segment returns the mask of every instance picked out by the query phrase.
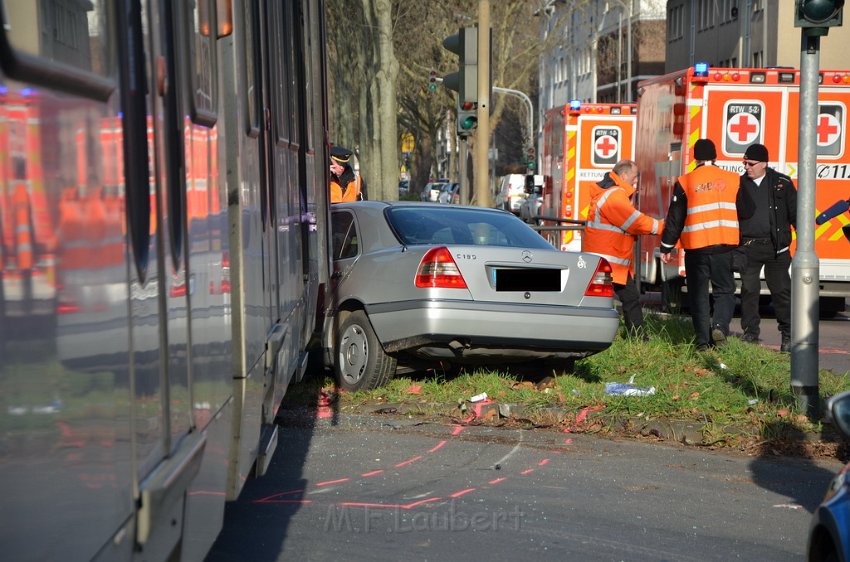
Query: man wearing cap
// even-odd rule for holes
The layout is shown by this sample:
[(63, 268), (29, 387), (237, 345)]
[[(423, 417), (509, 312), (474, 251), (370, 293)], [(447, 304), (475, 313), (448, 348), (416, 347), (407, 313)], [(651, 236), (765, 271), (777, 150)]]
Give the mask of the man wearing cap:
[[(739, 191), (740, 179), (734, 172), (723, 170), (713, 164), (717, 156), (714, 143), (708, 139), (698, 139), (692, 151), (697, 168), (679, 178), (675, 185), (661, 240), (661, 259), (666, 265), (673, 261), (672, 251), (678, 241), (685, 250), (685, 265), (690, 308), (698, 350), (704, 351), (719, 344), (725, 343), (734, 311), (735, 282), (732, 267), (732, 251), (740, 245), (739, 210), (744, 208), (751, 212), (751, 203), (742, 202)], [(710, 307), (709, 282), (714, 299), (714, 314), (712, 319)]]
[(338, 146), (333, 146), (330, 152), (330, 202), (335, 203), (356, 201), (365, 199), (365, 185), (359, 174), (355, 174), (350, 164), (352, 152), (345, 148)]
[(753, 144), (746, 150), (743, 163), (746, 172), (741, 176), (741, 189), (751, 197), (755, 206), (753, 216), (741, 221), (741, 234), (747, 262), (741, 274), (741, 322), (744, 341), (758, 342), (760, 333), (759, 299), (761, 286), (760, 273), (763, 266), (766, 284), (769, 290), (781, 338), (781, 352), (790, 352), (791, 281), (789, 271), (792, 259), (789, 250), (792, 238), (791, 227), (796, 229), (797, 197), (796, 190), (790, 178), (768, 167), (769, 157), (767, 148), (761, 144)]
[(636, 236), (643, 234), (657, 234), (663, 227), (663, 222), (638, 211), (630, 200), (635, 191), (634, 184), (638, 177), (638, 165), (630, 159), (617, 162), (611, 172), (605, 173), (603, 179), (591, 187), (588, 218), (582, 238), (582, 251), (593, 253), (603, 257), (611, 264), (614, 290), (621, 303), (624, 322), (629, 336), (638, 336), (645, 340), (647, 336), (641, 333), (643, 318), (638, 291), (633, 277), (634, 273), (633, 255)]

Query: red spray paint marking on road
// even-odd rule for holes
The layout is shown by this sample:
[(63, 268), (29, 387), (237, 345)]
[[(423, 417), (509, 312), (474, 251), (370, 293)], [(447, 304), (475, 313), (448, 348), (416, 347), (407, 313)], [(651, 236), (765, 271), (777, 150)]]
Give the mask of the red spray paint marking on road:
[(465, 429), (464, 426), (456, 425), (455, 425), (451, 434), (451, 435), (455, 436), (458, 435)]
[(519, 473), (522, 475), (526, 475), (531, 473), (534, 472), (535, 469), (528, 469), (521, 472)]
[(359, 475), (362, 477), (370, 477), (384, 472), (383, 468), (369, 472)]
[(488, 483), (492, 485), (498, 484), (508, 479), (506, 478), (508, 477), (502, 477), (489, 481)]
[(253, 503), (295, 503), (299, 502), (304, 503), (311, 503), (311, 500), (282, 500), (276, 499), (284, 496), (303, 493), (305, 489), (297, 489), (278, 493), (253, 501)]
[(350, 478), (342, 478), (340, 479), (322, 482), (315, 484), (315, 486), (319, 487), (334, 484), (345, 482), (350, 480)]
[(442, 447), (448, 442), (444, 440), (442, 441), (441, 441), (434, 447), (428, 451), (428, 453), (432, 453), (436, 451)]
[(546, 458), (544, 459), (542, 459), (539, 463), (538, 461), (538, 466), (543, 466), (549, 463), (550, 461), (550, 459)]
[(407, 460), (397, 464), (393, 467), (398, 468), (405, 466), (423, 458), (421, 455), (420, 455)]
[(454, 498), (460, 497), (468, 493), (476, 490), (477, 488), (472, 487), (474, 488), (469, 488), (455, 493), (450, 495), (449, 497)]

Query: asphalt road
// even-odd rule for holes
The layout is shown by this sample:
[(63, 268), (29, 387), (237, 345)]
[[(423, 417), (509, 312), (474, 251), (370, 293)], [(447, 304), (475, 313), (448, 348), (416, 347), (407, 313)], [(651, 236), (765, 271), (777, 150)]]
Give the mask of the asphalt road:
[(810, 517), (840, 463), (778, 457), (738, 457), (699, 449), (629, 441), (619, 442), (567, 433), (443, 425), (382, 417), (350, 417), (327, 411), (314, 427), (283, 427), (279, 445), (266, 477), (248, 482), (239, 499), (227, 508), (224, 528), (208, 557), (208, 562), (300, 560), (510, 560), (519, 558), (539, 560), (802, 560)]

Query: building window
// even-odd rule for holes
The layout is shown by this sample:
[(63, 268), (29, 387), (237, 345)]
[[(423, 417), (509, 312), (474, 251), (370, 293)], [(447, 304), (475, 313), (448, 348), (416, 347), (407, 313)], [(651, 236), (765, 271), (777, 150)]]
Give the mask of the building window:
[(672, 42), (683, 38), (684, 28), (684, 5), (679, 5), (671, 8), (668, 12), (668, 42)]

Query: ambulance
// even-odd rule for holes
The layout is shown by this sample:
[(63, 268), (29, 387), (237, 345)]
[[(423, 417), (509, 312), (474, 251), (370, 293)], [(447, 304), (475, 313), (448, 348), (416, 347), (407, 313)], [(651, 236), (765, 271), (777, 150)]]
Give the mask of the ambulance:
[[(791, 177), (796, 186), (798, 171), (799, 71), (788, 68), (748, 69), (712, 68), (704, 63), (690, 68), (641, 82), (638, 86), (636, 159), (640, 170), (637, 208), (651, 216), (665, 217), (677, 176), (693, 170), (692, 147), (699, 138), (714, 140), (718, 155), (716, 165), (739, 174), (744, 174), (743, 157), (746, 147), (758, 142), (768, 148), (771, 167)], [(847, 149), (847, 111), (850, 104), (850, 71), (822, 70), (820, 74), (817, 125), (817, 166), (816, 209), (818, 214), (850, 193), (850, 154)], [(844, 310), (844, 299), (850, 295), (850, 246), (842, 233), (842, 227), (850, 222), (845, 214), (816, 228), (815, 250), (819, 258), (821, 312)], [(660, 235), (640, 237), (638, 268), (641, 285), (662, 286), (662, 293), (678, 292), (684, 273), (683, 252), (678, 252), (680, 259), (666, 266), (660, 262)]]
[[(585, 103), (574, 100), (568, 105), (552, 109), (545, 114), (543, 129), (542, 171), (544, 180), (540, 218), (565, 219), (578, 222), (587, 220), (590, 201), (590, 186), (601, 180), (606, 172), (611, 171), (618, 160), (634, 158), (636, 117), (637, 109), (636, 104), (607, 104)], [(569, 224), (559, 220), (540, 220), (544, 227), (554, 228), (555, 235), (548, 236), (551, 242), (563, 251), (581, 251), (581, 225)]]

